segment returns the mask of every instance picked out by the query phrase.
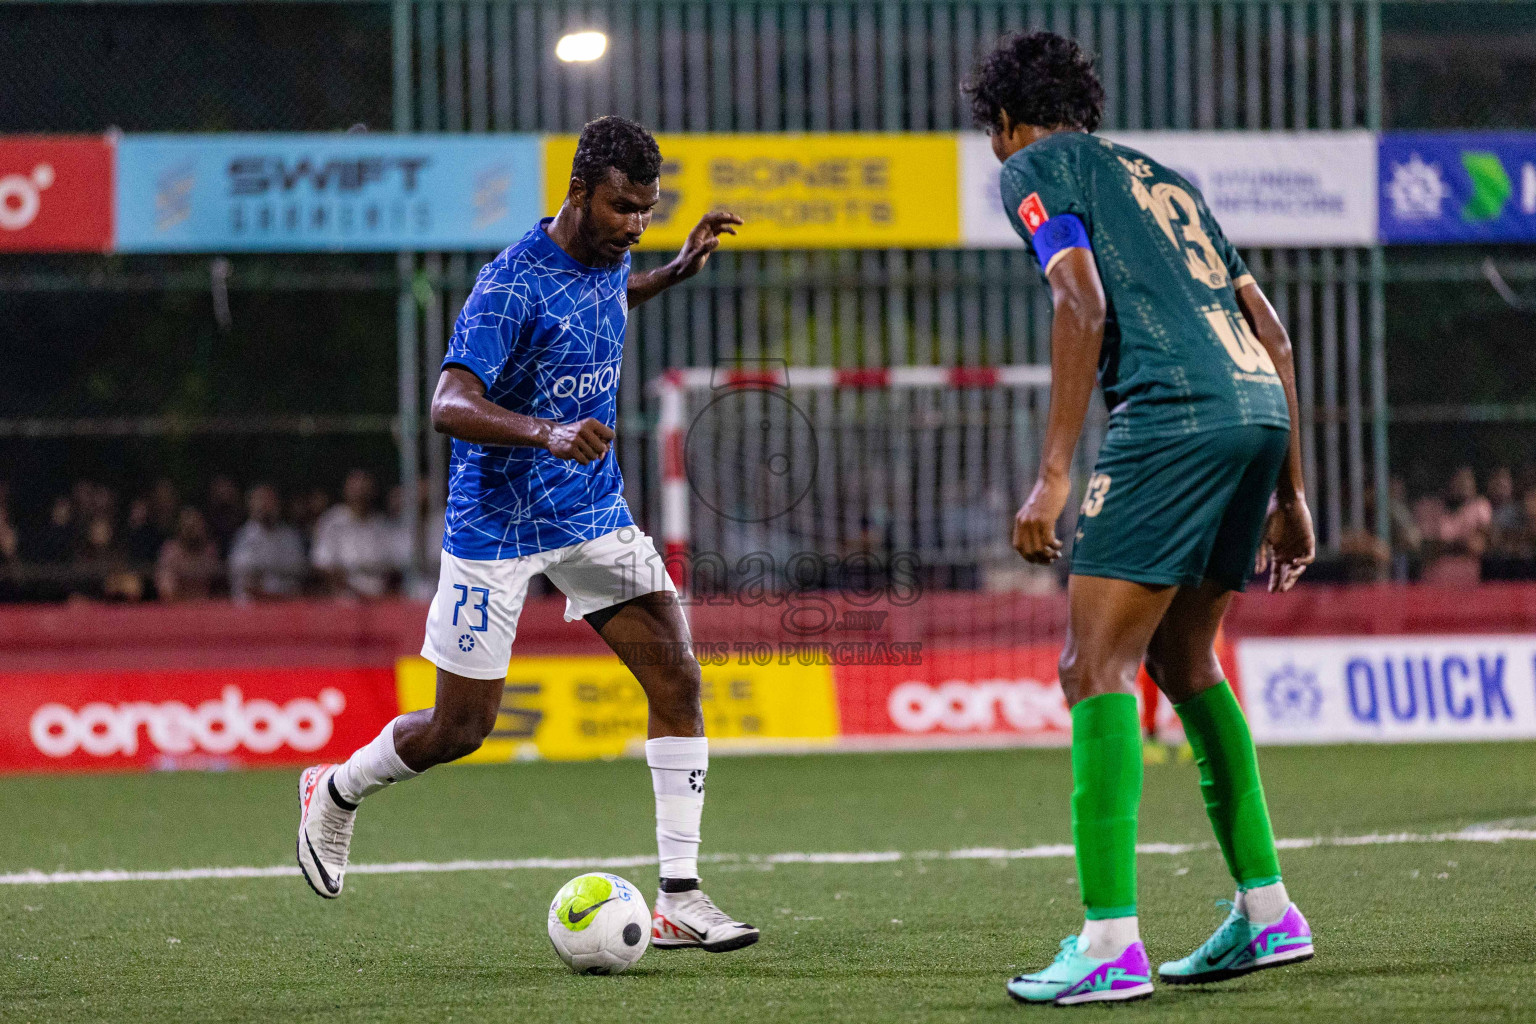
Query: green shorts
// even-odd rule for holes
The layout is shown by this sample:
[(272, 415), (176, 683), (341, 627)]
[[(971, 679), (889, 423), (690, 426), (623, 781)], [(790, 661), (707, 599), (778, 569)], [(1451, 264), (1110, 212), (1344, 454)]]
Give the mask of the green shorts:
[(1240, 426), (1171, 438), (1131, 439), (1113, 430), (1103, 444), (1079, 514), (1071, 572), (1080, 575), (1114, 578), (1151, 585), (1197, 585), (1208, 579), (1240, 592), (1251, 572), (1266, 518), (1268, 504), (1288, 451), (1289, 430), (1268, 426)]

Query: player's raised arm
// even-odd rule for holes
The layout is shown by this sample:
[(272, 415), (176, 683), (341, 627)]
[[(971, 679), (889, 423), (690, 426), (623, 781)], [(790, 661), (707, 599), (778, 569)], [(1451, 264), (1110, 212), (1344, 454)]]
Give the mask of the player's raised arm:
[(669, 287), (698, 273), (721, 242), (723, 234), (736, 234), (735, 227), (743, 224), (742, 218), (727, 211), (717, 211), (706, 214), (690, 233), (677, 257), (662, 267), (630, 275), (627, 290), (627, 304), (631, 309)]
[(562, 424), (514, 412), (492, 402), (486, 397), (484, 382), (470, 370), (450, 365), (443, 371), (433, 398), (430, 415), (434, 430), (471, 443), (495, 446), (525, 446), (543, 448), (560, 458), (573, 460), (585, 465), (605, 457), (614, 432), (598, 419), (588, 418), (575, 423)]
[(1257, 556), (1256, 572), (1270, 571), (1270, 592), (1287, 591), (1315, 558), (1315, 541), (1310, 512), (1305, 499), (1301, 452), (1301, 435), (1304, 425), (1299, 417), (1292, 348), (1287, 332), (1260, 287), (1249, 276), (1237, 292), (1237, 300), (1245, 318), (1273, 362), (1284, 389), (1291, 422), (1291, 429), (1286, 464), (1280, 475), (1265, 526), (1264, 538)]
[(1062, 250), (1053, 261), (1048, 277), (1052, 292), (1054, 313), (1051, 337), (1051, 369), (1052, 381), (1046, 439), (1041, 456), (1037, 480), (1029, 497), (1016, 515), (1013, 531), (1013, 546), (1028, 561), (1045, 564), (1060, 556), (1063, 547), (1054, 529), (1070, 494), (1070, 467), (1094, 386), (1106, 319), (1106, 301), (1091, 249), (1071, 248)]

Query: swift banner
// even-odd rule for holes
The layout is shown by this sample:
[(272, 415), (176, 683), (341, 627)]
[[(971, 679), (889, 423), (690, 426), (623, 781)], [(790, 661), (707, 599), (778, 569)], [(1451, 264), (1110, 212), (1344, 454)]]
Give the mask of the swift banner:
[(126, 135), (117, 144), (116, 250), (126, 252), (201, 251), (375, 251), (485, 248), (499, 250), (527, 231), (539, 216), (541, 186), (540, 143), (538, 136), (442, 136), (237, 134), (212, 136)]
[[(1231, 242), (1246, 246), (1347, 246), (1375, 244), (1377, 232), (1377, 205), (1375, 191), (1376, 135), (1365, 131), (1288, 133), (1258, 132), (1104, 132), (1107, 138), (1142, 152), (1182, 174), (1200, 190)], [(985, 136), (967, 134), (960, 139), (963, 244), (970, 247), (1023, 247), (1002, 213), (999, 184), (1000, 167)]]
[(111, 249), (112, 241), (113, 156), (111, 143), (102, 137), (20, 136), (0, 139), (0, 251), (28, 252), (55, 251), (99, 252)]
[(1536, 737), (1536, 638), (1505, 636), (1400, 636), (1396, 637), (1245, 640), (1238, 643), (1238, 659), (1247, 694), (1246, 709), (1256, 741), (1267, 744), (1511, 739)]
[(1381, 140), (1379, 168), (1381, 236), (1384, 242), (1452, 243), (1457, 242), (1536, 242), (1536, 132), (1481, 132), (1477, 133), (1386, 133)]
[[(663, 158), (660, 201), (640, 248), (678, 248), (703, 213), (726, 208), (742, 216), (749, 226), (726, 244), (735, 249), (951, 247), (959, 243), (956, 136), (947, 134), (826, 133), (822, 134), (665, 134), (656, 136)], [(545, 140), (546, 210), (553, 214), (566, 194), (577, 137), (552, 135)]]

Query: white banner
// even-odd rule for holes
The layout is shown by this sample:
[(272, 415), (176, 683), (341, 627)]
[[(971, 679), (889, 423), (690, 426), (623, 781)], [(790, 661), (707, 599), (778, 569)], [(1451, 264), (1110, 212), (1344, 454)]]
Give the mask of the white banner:
[(1359, 638), (1302, 638), (1241, 641), (1236, 645), (1246, 711), (1256, 742), (1273, 744), (1515, 739), (1536, 738), (1536, 636), (1394, 636)]
[[(1341, 246), (1374, 245), (1377, 237), (1378, 201), (1376, 192), (1377, 138), (1372, 132), (1105, 132), (1106, 138), (1138, 150), (1182, 174), (1198, 187), (1230, 240), (1239, 246)], [(999, 187), (999, 166), (984, 135), (967, 134), (960, 137), (962, 244), (976, 248), (1023, 247), (1002, 211)]]

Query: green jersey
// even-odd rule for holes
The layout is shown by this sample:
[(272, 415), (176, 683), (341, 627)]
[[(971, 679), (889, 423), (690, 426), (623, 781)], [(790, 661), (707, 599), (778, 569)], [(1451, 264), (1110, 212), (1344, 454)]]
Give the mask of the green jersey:
[(1111, 429), (1137, 437), (1169, 437), (1243, 425), (1291, 426), (1284, 393), (1273, 361), (1253, 333), (1236, 303), (1236, 289), (1253, 280), (1243, 261), (1222, 232), (1197, 189), (1178, 174), (1136, 151), (1083, 132), (1060, 132), (1036, 142), (1013, 155), (1001, 168), (1001, 194), (1010, 223), (1036, 254), (1036, 234), (1048, 254), (1076, 229), (1068, 219), (1058, 227), (1049, 220), (1070, 213), (1082, 220), (1108, 303), (1098, 375), (1111, 416)]

